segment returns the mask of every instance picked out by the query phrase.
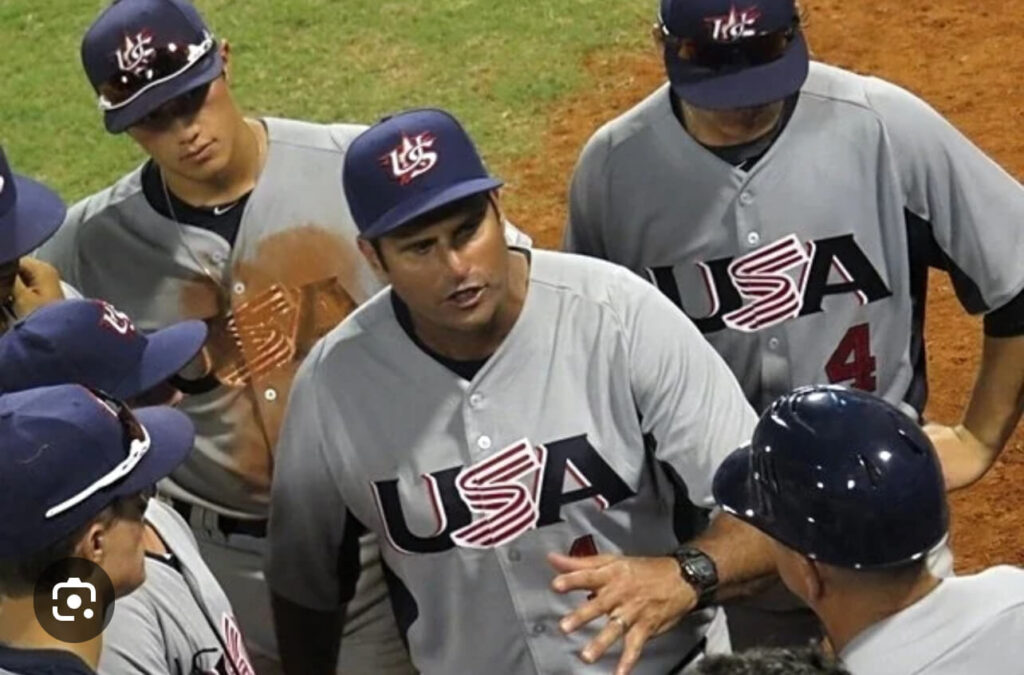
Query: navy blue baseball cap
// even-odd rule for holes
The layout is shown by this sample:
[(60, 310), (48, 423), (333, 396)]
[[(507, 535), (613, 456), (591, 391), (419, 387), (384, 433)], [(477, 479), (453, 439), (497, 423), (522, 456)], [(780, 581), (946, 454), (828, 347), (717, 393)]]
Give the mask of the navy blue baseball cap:
[(52, 236), (63, 222), (65, 215), (65, 204), (55, 192), (37, 181), (13, 173), (2, 147), (0, 147), (0, 264), (16, 260), (30, 253)]
[(78, 385), (59, 385), (0, 395), (0, 529), (0, 558), (17, 559), (37, 552), (65, 538), (90, 521), (115, 500), (142, 492), (167, 476), (188, 456), (194, 442), (194, 428), (187, 415), (169, 407), (143, 408), (133, 412), (122, 402)]
[(206, 323), (196, 320), (184, 321), (148, 334), (138, 331), (128, 316), (103, 301), (74, 299), (61, 301), (42, 307), (17, 323), (0, 338), (0, 392), (10, 392), (66, 383), (74, 383), (100, 390), (120, 399), (128, 399), (146, 392), (167, 380), (187, 365), (199, 352), (207, 336)]
[(729, 109), (756, 106), (784, 99), (800, 90), (809, 73), (809, 53), (794, 0), (661, 0), (658, 28), (664, 43), (664, 61), (673, 90), (682, 100), (699, 108), (712, 109)]
[(940, 463), (930, 439), (915, 421), (884, 400), (869, 393), (832, 385), (815, 385), (797, 389), (773, 402), (760, 418), (749, 443), (729, 455), (715, 473), (712, 488), (715, 499), (725, 511), (754, 526), (787, 547), (820, 562), (850, 569), (885, 568), (922, 560), (947, 535), (949, 522), (944, 480)]
[(472, 141), (460, 123), (449, 113), (436, 109), (417, 109), (387, 117), (358, 136), (351, 144), (346, 154), (343, 171), (343, 187), (352, 215), (363, 238), (373, 239), (393, 231), (419, 216), (461, 199), (498, 188), (503, 182), (488, 173)]
[(112, 134), (125, 130), (171, 99), (210, 82), (220, 75), (224, 67), (215, 38), (196, 9), (185, 0), (116, 0), (93, 21), (81, 44), (81, 58), (89, 80), (98, 95), (98, 106), (104, 113), (105, 126)]

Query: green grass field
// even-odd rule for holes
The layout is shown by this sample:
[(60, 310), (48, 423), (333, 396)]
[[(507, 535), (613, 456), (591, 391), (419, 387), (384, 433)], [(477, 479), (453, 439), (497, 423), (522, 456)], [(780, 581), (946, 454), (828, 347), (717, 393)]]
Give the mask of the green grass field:
[[(423, 105), (436, 105), (452, 110), (466, 123), (485, 156), (497, 162), (536, 150), (552, 102), (588, 84), (581, 60), (590, 51), (641, 46), (656, 5), (654, 0), (198, 0), (197, 5), (218, 37), (228, 39), (233, 49), (233, 88), (244, 109), (250, 113), (326, 121), (372, 122), (386, 112)], [(0, 0), (0, 139), (16, 171), (46, 180), (70, 202), (106, 185), (136, 163), (141, 156), (129, 138), (107, 135), (79, 59), (80, 37), (107, 0)]]

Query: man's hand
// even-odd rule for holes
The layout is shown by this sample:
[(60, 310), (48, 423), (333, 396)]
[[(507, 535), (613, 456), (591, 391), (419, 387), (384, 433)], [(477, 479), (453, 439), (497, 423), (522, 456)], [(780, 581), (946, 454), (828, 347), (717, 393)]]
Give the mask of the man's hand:
[(643, 646), (652, 637), (663, 633), (678, 623), (697, 603), (696, 592), (682, 578), (677, 560), (670, 557), (647, 558), (604, 555), (585, 557), (572, 557), (551, 553), (548, 557), (549, 562), (559, 573), (552, 582), (552, 588), (560, 594), (583, 589), (591, 592), (588, 601), (560, 621), (560, 628), (568, 634), (604, 615), (608, 617), (607, 622), (596, 638), (584, 648), (581, 657), (586, 663), (595, 663), (621, 637), (624, 641), (624, 650), (615, 671), (615, 675), (627, 675), (639, 659)]
[(929, 423), (924, 426), (924, 430), (934, 445), (941, 463), (947, 491), (957, 490), (969, 486), (981, 478), (992, 465), (999, 452), (980, 441), (972, 432), (962, 425), (952, 427), (933, 423)]
[(24, 318), (40, 307), (64, 299), (63, 291), (60, 282), (60, 277), (56, 269), (47, 263), (33, 258), (25, 257), (20, 260), (18, 273), (14, 283), (11, 309), (18, 318)]

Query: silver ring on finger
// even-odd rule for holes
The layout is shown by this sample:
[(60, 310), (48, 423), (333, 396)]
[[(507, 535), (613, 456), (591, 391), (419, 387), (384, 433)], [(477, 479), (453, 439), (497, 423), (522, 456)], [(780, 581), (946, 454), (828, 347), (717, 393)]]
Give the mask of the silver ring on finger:
[(613, 615), (609, 617), (609, 622), (613, 623), (619, 626), (619, 627), (624, 635), (628, 631), (629, 627), (626, 621), (622, 617)]

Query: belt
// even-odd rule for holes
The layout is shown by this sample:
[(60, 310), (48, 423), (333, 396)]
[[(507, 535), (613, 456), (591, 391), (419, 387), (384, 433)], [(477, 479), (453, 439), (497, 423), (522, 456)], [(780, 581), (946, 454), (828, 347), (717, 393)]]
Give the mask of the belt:
[[(240, 519), (218, 514), (216, 517), (217, 527), (224, 536), (237, 535), (244, 535), (259, 538), (265, 538), (267, 534), (267, 519), (254, 520)], [(191, 525), (192, 521), (191, 517), (194, 511), (202, 508), (173, 498), (170, 505)]]

